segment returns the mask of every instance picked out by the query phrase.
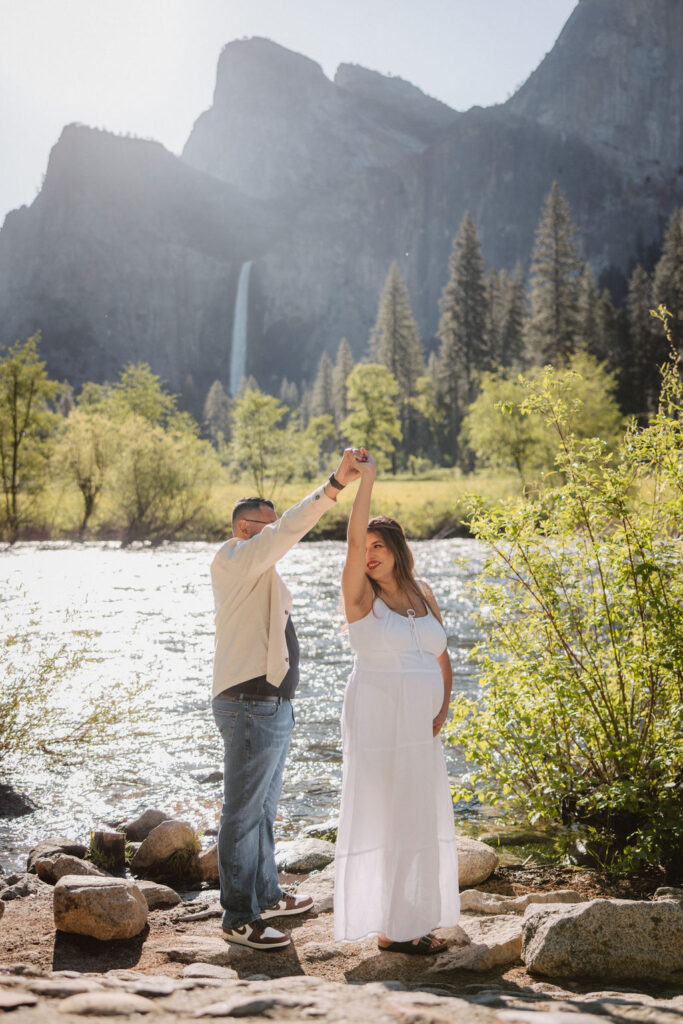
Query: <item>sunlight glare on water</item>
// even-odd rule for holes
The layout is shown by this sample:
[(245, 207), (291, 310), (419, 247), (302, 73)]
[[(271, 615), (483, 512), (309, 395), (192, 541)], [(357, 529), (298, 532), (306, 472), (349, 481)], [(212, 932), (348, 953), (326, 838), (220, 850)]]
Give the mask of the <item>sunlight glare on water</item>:
[[(20, 544), (1, 555), (4, 581), (0, 600), (2, 636), (34, 628), (52, 650), (62, 643), (87, 649), (87, 660), (54, 697), (59, 704), (77, 709), (87, 695), (113, 693), (116, 683), (138, 684), (143, 712), (133, 723), (110, 731), (102, 745), (85, 757), (76, 743), (56, 764), (40, 754), (4, 765), (6, 779), (40, 805), (36, 813), (16, 819), (0, 819), (0, 862), (6, 867), (22, 867), (25, 854), (40, 839), (59, 834), (87, 840), (88, 830), (130, 817), (147, 807), (157, 807), (205, 832), (217, 828), (221, 794), (221, 784), (201, 782), (208, 774), (222, 767), (221, 743), (209, 708), (213, 643), (213, 610), (209, 565), (218, 545), (187, 543), (156, 549), (121, 550), (117, 545), (97, 543), (77, 546)], [(345, 548), (341, 542), (300, 543), (278, 565), (294, 596), (293, 615), (301, 647), (301, 680), (295, 703), (296, 726), (291, 745), (276, 828), (279, 835), (294, 835), (305, 825), (336, 816), (341, 782), (341, 749), (339, 727), (344, 688), (352, 663), (339, 603), (339, 584)], [(474, 695), (478, 689), (466, 656), (478, 637), (471, 597), (465, 594), (466, 583), (481, 567), (484, 551), (475, 540), (413, 542), (418, 577), (428, 580), (442, 609), (454, 668), (454, 687)], [(464, 769), (456, 750), (447, 749), (448, 770), (455, 775)]]

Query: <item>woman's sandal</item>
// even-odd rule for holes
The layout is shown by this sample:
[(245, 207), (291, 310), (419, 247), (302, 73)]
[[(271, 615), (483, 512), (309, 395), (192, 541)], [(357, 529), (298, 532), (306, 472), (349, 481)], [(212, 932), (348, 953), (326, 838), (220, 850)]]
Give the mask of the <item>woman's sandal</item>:
[(378, 941), (378, 948), (380, 952), (389, 952), (423, 956), (428, 955), (434, 955), (441, 952), (446, 949), (447, 945), (446, 941), (437, 937), (432, 933), (428, 933), (415, 941), (392, 942), (386, 946), (381, 945)]

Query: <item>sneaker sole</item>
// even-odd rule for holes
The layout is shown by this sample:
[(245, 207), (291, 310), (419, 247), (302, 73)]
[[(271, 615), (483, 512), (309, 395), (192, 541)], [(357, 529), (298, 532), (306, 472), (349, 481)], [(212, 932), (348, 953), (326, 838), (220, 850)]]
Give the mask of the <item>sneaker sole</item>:
[(264, 920), (286, 916), (294, 916), (303, 914), (313, 909), (314, 904), (312, 902), (304, 907), (303, 907), (280, 911), (281, 910), (266, 910), (261, 912), (261, 919)]
[(223, 931), (223, 936), (224, 940), (230, 943), (264, 951), (283, 948), (291, 944), (291, 939), (288, 937), (281, 941), (264, 943), (255, 942), (230, 935)]

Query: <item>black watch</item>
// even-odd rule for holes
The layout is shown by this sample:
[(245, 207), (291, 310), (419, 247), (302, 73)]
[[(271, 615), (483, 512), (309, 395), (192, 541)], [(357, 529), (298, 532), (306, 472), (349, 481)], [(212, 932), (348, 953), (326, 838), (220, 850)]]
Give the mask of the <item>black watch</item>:
[(345, 485), (341, 484), (335, 477), (334, 473), (331, 473), (328, 479), (329, 482), (335, 489), (340, 490), (344, 489)]

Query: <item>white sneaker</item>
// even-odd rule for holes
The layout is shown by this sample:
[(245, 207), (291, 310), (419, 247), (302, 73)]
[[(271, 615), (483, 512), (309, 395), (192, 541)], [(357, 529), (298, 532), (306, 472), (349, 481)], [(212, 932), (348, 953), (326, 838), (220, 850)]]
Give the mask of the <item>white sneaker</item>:
[(258, 919), (248, 924), (243, 925), (238, 928), (222, 928), (223, 937), (229, 942), (258, 949), (275, 949), (285, 947), (291, 943), (290, 937), (274, 928), (265, 925), (262, 920)]
[(313, 904), (313, 898), (309, 896), (303, 896), (299, 897), (288, 895), (284, 895), (282, 899), (272, 907), (266, 909), (261, 912), (261, 919), (264, 920), (274, 917), (287, 916), (302, 914), (312, 908)]

